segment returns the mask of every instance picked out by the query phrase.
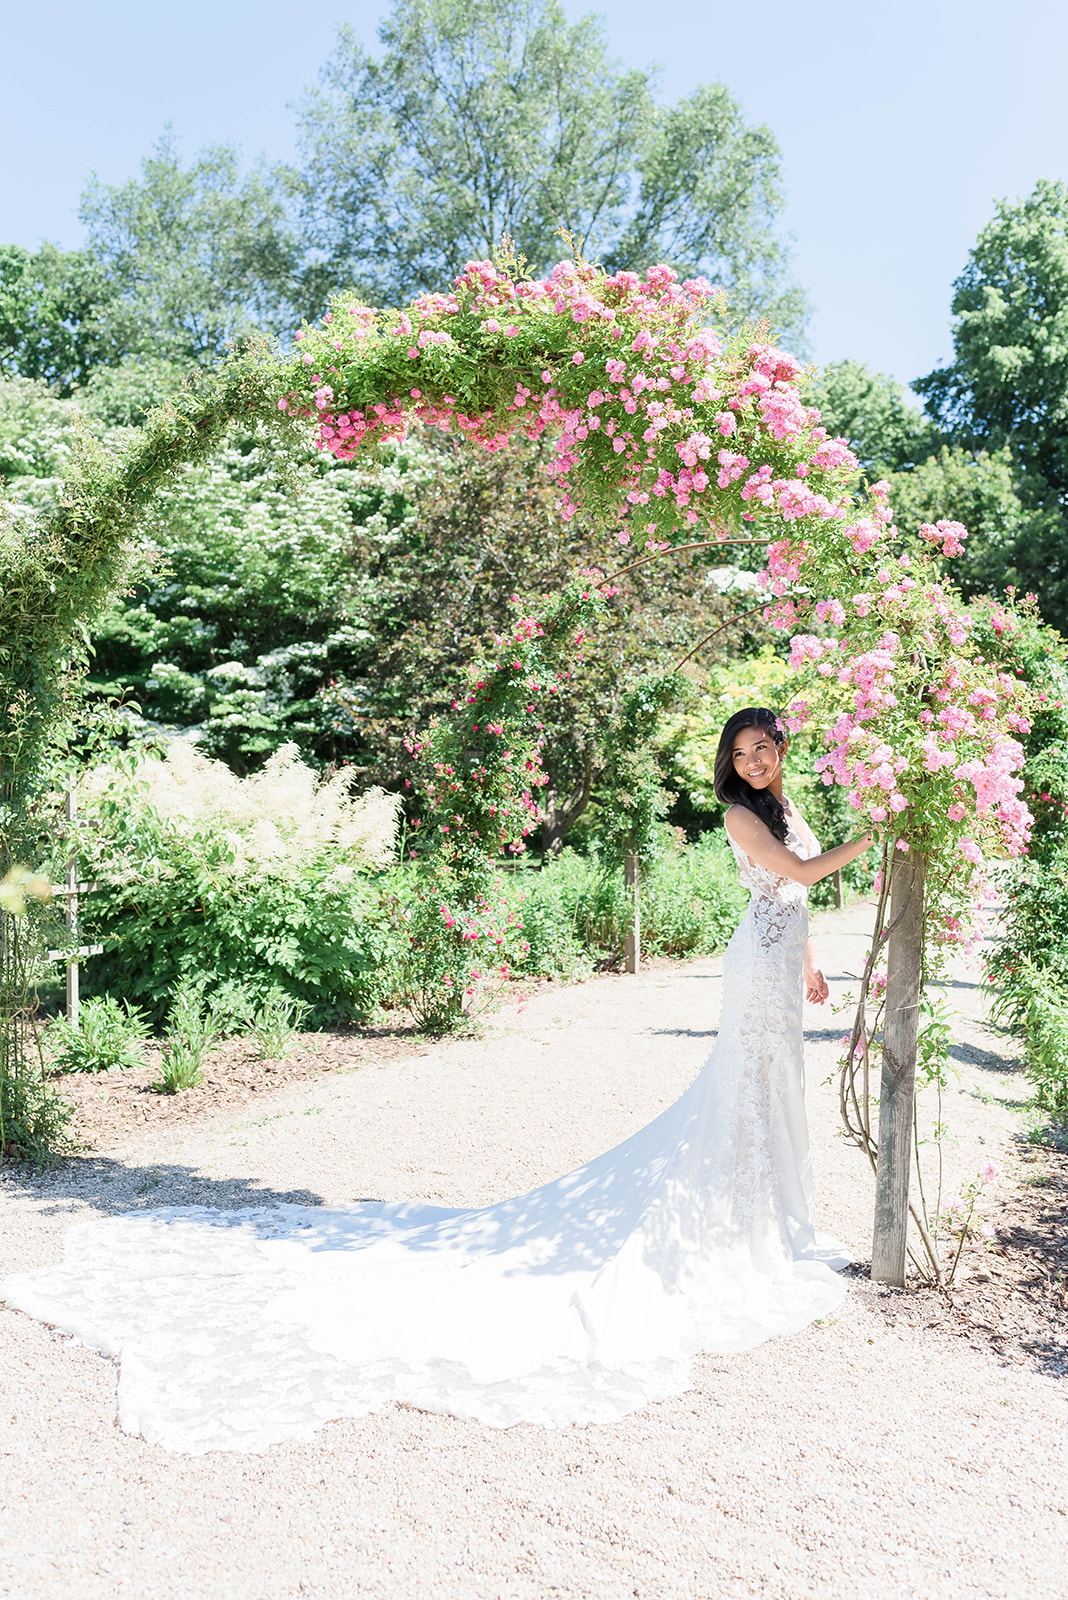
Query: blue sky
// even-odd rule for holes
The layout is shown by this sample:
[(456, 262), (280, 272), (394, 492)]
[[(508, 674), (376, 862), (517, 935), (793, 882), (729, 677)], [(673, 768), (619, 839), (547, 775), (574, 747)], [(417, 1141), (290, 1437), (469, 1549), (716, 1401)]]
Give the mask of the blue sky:
[[(714, 78), (727, 83), (751, 120), (768, 122), (782, 146), (796, 271), (813, 301), (812, 353), (821, 363), (852, 355), (907, 382), (950, 355), (950, 286), (996, 199), (1028, 192), (1039, 177), (1068, 178), (1068, 7), (1060, 0), (895, 0), (894, 5), (828, 0), (816, 7), (774, 0), (748, 5), (711, 0), (675, 0), (663, 7), (623, 0), (591, 5), (564, 0), (571, 17), (592, 10), (604, 16), (613, 53), (632, 66), (661, 65), (663, 94), (671, 100)], [(209, 142), (239, 142), (247, 157), (286, 158), (293, 150), (289, 105), (314, 78), (342, 21), (372, 46), (383, 4), (296, 5), (270, 0), (189, 0), (165, 9), (119, 0), (13, 7), (4, 16), (5, 90), (0, 111), (0, 240), (34, 246), (44, 237), (69, 247), (80, 243), (77, 198), (91, 170), (111, 184), (130, 176), (169, 120), (188, 154)]]

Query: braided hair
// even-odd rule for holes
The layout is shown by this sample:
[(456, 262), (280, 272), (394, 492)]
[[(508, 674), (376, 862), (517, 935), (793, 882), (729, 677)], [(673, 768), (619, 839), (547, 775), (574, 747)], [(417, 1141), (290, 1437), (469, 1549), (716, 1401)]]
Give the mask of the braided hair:
[(714, 766), (714, 789), (717, 799), (726, 805), (737, 804), (753, 812), (769, 829), (775, 838), (785, 843), (788, 831), (783, 803), (770, 791), (754, 789), (735, 769), (733, 758), (734, 745), (738, 733), (747, 728), (757, 728), (767, 733), (780, 748), (786, 741), (774, 712), (766, 708), (749, 707), (732, 714), (721, 733)]

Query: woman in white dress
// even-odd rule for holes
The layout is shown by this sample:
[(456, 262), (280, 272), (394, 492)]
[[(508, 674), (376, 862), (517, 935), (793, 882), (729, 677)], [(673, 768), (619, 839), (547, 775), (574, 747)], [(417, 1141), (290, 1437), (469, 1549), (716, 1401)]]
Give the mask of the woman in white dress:
[(10, 1278), (0, 1288), (5, 1301), (120, 1359), (119, 1418), (123, 1428), (180, 1451), (259, 1450), (286, 1439), (307, 1439), (328, 1419), (366, 1414), (398, 1401), (495, 1425), (606, 1422), (688, 1388), (693, 1353), (743, 1351), (774, 1335), (800, 1329), (838, 1304), (845, 1290), (834, 1269), (848, 1263), (846, 1250), (814, 1232), (802, 1075), (802, 978), (812, 999), (826, 998), (826, 983), (807, 952), (806, 888), (870, 847), (870, 835), (823, 853), (782, 790), (783, 737), (771, 712), (753, 708), (729, 719), (716, 758), (717, 794), (730, 803), (726, 828), (752, 901), (725, 954), (722, 1024), (710, 1058), (686, 1094), (646, 1128), (581, 1168), (529, 1194), (476, 1210), (366, 1202), (333, 1212), (291, 1205), (245, 1209), (169, 1208), (78, 1225), (69, 1231), (63, 1263)]

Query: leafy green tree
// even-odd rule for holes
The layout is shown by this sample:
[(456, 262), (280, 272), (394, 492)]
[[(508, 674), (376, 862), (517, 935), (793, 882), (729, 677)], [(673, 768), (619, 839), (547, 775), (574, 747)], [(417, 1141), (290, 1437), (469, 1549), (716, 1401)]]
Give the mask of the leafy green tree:
[(916, 381), (914, 388), (926, 398), (928, 412), (953, 438), (976, 449), (1008, 446), (1022, 471), (1038, 477), (1061, 497), (1068, 495), (1068, 183), (1041, 180), (1025, 200), (998, 203), (993, 220), (983, 229), (953, 290), (954, 361)]
[(913, 384), (925, 398), (928, 412), (953, 442), (970, 451), (1008, 452), (1014, 467), (1015, 487), (1022, 510), (1005, 577), (1037, 593), (1044, 617), (1059, 629), (1068, 629), (1068, 342), (1068, 184), (1042, 179), (1024, 200), (1000, 202), (990, 223), (983, 229), (954, 288), (954, 360)]
[(873, 373), (866, 365), (851, 359), (828, 365), (811, 384), (806, 398), (821, 410), (821, 420), (832, 436), (846, 437), (865, 471), (873, 478), (918, 465), (937, 451), (942, 439), (937, 429), (908, 398), (905, 387), (884, 373)]
[(107, 316), (113, 289), (101, 264), (88, 252), (64, 252), (47, 243), (36, 253), (14, 245), (0, 246), (0, 374), (47, 381), (64, 398), (85, 382), (96, 365), (118, 355)]
[(169, 725), (201, 727), (203, 747), (242, 774), (258, 766), (283, 743), (292, 739), (324, 762), (352, 753), (349, 743), (335, 739), (336, 716), (321, 694), (335, 672), (349, 668), (366, 635), (352, 628), (344, 607), (354, 581), (354, 518), (373, 509), (375, 491), (367, 489), (367, 473), (307, 460), (299, 470), (295, 486), (284, 474), (267, 438), (236, 435), (212, 461), (185, 470), (161, 492), (145, 527), (154, 553), (151, 570), (128, 596), (110, 608), (96, 626), (90, 692), (110, 695), (131, 687), (150, 718)]
[(287, 218), (284, 201), (270, 175), (261, 167), (242, 174), (237, 151), (220, 145), (203, 150), (186, 167), (169, 129), (142, 165), (141, 177), (113, 187), (92, 179), (83, 195), (79, 215), (87, 230), (87, 252), (112, 287), (108, 318), (117, 345), (128, 355), (188, 363), (211, 362), (224, 354), (229, 343), (258, 331), (279, 332), (292, 322), (292, 299), (298, 291), (302, 245)]
[(58, 398), (44, 381), (18, 377), (0, 378), (0, 475), (7, 497), (17, 506), (38, 508), (46, 504), (54, 493), (70, 461), (74, 408), (70, 402)]
[(344, 27), (318, 88), (306, 95), (298, 110), (302, 167), (294, 181), (303, 198), (312, 236), (324, 255), (318, 283), (357, 285), (377, 303), (400, 303), (416, 293), (446, 287), (468, 258), (488, 258), (506, 234), (535, 269), (544, 270), (560, 253), (557, 230), (567, 228), (608, 265), (638, 269), (666, 259), (688, 274), (705, 273), (729, 291), (736, 315), (769, 315), (776, 332), (797, 341), (803, 329), (805, 298), (786, 278), (786, 248), (774, 229), (782, 203), (778, 148), (768, 128), (750, 126), (723, 85), (706, 85), (671, 108), (656, 103), (651, 73), (621, 70), (608, 56), (602, 25), (591, 15), (569, 24), (557, 0), (398, 0), (379, 30), (383, 53), (373, 58)]
[[(488, 638), (508, 627), (511, 597), (517, 593), (543, 608), (579, 571), (629, 564), (618, 546), (606, 554), (604, 536), (558, 516), (556, 492), (546, 471), (547, 443), (516, 440), (510, 450), (486, 454), (448, 437), (430, 436), (407, 466), (411, 477), (396, 481), (410, 502), (405, 517), (364, 533), (351, 615), (370, 641), (357, 674), (336, 683), (330, 692), (352, 721), (354, 743), (374, 780), (394, 785), (407, 768), (403, 741), (412, 728), (448, 711), (466, 665), (485, 651)], [(620, 579), (620, 592), (583, 646), (581, 665), (540, 712), (548, 741), (542, 759), (549, 781), (539, 794), (542, 848), (554, 851), (596, 794), (605, 758), (605, 739), (637, 677), (665, 672), (720, 623), (728, 625), (712, 647), (717, 654), (736, 651), (747, 627), (730, 619), (757, 606), (738, 574), (721, 565), (726, 551), (717, 550), (647, 563)]]
[[(162, 492), (148, 528), (156, 552), (154, 569), (95, 628), (91, 689), (102, 696), (130, 686), (149, 717), (164, 724), (200, 727), (203, 747), (244, 773), (289, 739), (319, 763), (353, 762), (364, 781), (399, 787), (410, 766), (404, 740), (449, 709), (464, 670), (509, 623), (513, 593), (547, 601), (583, 567), (606, 562), (603, 539), (559, 517), (540, 442), (489, 455), (437, 436), (414, 439), (350, 466), (315, 457), (301, 466), (295, 497), (266, 439), (236, 438), (212, 463), (187, 469)], [(586, 646), (582, 667), (545, 710), (547, 785), (540, 793), (542, 846), (555, 849), (597, 791), (605, 737), (635, 672), (663, 672), (715, 625), (752, 605), (744, 589), (734, 594), (731, 573), (699, 556), (652, 563), (621, 580), (622, 592)], [(744, 621), (715, 643), (733, 649), (744, 635)]]

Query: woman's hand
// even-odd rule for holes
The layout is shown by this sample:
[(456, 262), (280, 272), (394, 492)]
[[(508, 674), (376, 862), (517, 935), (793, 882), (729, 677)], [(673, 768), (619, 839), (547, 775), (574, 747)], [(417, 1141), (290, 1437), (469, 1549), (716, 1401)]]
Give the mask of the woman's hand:
[(829, 996), (829, 987), (822, 971), (818, 966), (810, 947), (806, 957), (804, 982), (806, 999), (811, 1003), (822, 1004), (826, 1002)]

